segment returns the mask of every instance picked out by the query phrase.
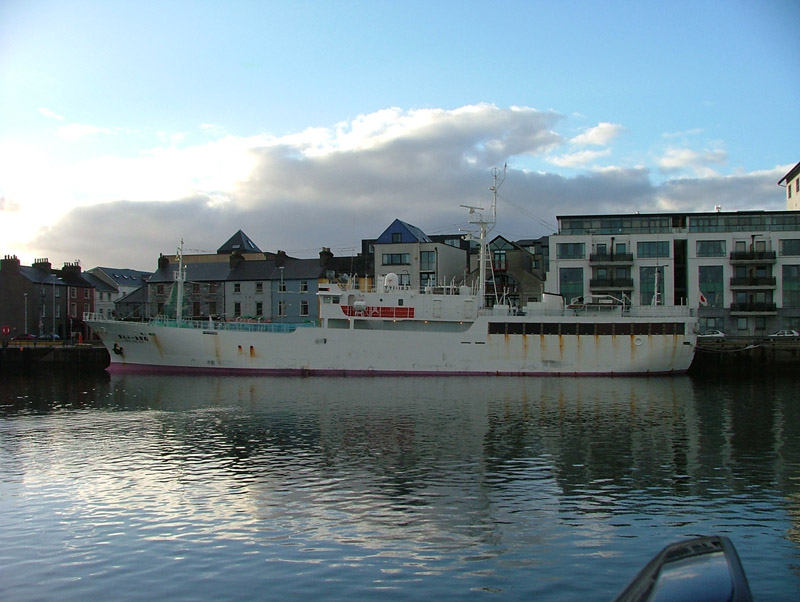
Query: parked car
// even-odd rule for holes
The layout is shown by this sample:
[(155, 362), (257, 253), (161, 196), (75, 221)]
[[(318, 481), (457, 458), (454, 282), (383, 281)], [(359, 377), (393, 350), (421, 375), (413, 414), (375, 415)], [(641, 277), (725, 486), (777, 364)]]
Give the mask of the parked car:
[(699, 337), (716, 338), (723, 338), (726, 336), (724, 332), (716, 329), (709, 329), (698, 335)]
[(55, 341), (60, 340), (60, 336), (54, 333), (49, 333), (47, 334), (43, 334), (38, 337), (38, 340)]
[(12, 341), (16, 341), (35, 340), (36, 336), (32, 334), (26, 333), (27, 334), (23, 334), (17, 335), (11, 338)]
[(800, 337), (800, 332), (799, 334), (797, 330), (785, 329), (784, 330), (780, 330), (770, 335), (769, 334), (770, 338), (787, 337)]

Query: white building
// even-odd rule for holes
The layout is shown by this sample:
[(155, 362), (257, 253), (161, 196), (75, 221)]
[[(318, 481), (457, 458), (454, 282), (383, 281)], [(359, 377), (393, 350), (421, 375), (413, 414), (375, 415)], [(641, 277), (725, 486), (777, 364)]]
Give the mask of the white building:
[(786, 188), (787, 208), (789, 210), (800, 210), (800, 163), (798, 163), (777, 183)]
[(567, 300), (592, 294), (610, 294), (641, 305), (656, 303), (700, 307), (701, 329), (716, 328), (733, 335), (761, 335), (782, 328), (800, 329), (800, 213), (793, 211), (748, 211), (742, 212), (682, 213), (558, 216), (559, 232), (550, 237), (550, 267), (545, 290), (563, 295)]

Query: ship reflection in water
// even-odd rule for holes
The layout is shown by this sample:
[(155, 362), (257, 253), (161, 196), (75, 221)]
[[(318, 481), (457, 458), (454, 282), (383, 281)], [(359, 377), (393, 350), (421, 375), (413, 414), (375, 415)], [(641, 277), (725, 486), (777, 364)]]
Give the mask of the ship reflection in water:
[(800, 454), (800, 385), (796, 380), (714, 383), (678, 378), (309, 378), (199, 377), (102, 374), (96, 377), (6, 378), (2, 384), (0, 476), (0, 593), (4, 600), (113, 598), (228, 599), (367, 598), (371, 597), (461, 599), (495, 591), (507, 599), (612, 599), (651, 557), (667, 543), (696, 535), (725, 534), (735, 543), (756, 599), (793, 599), (798, 593)]

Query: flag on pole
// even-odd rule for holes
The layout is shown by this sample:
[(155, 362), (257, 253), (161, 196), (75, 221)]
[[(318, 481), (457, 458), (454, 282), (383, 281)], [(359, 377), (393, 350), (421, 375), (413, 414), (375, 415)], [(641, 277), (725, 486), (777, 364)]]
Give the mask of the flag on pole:
[(709, 305), (708, 304), (708, 301), (704, 294), (701, 292), (700, 291), (699, 300), (700, 305), (705, 306)]

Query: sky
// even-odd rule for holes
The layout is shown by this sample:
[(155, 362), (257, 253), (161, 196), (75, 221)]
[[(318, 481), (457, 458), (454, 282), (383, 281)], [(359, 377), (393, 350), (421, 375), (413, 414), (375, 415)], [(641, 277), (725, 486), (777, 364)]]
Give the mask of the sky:
[(324, 246), (340, 257), (358, 252), (361, 239), (378, 237), (396, 217), (435, 235), (467, 230), (465, 205), (489, 206), (492, 167), (508, 165), (506, 178), (498, 193), (497, 224), (492, 234), (516, 240), (555, 233), (557, 216), (594, 213), (786, 209), (785, 190), (776, 183), (800, 160), (796, 115), (800, 93), (800, 3), (796, 0), (670, 1), (398, 1), (0, 0), (0, 254), (18, 256), (25, 266), (45, 256), (57, 267), (78, 259), (85, 270), (97, 266), (155, 270), (159, 253), (172, 254), (183, 239), (186, 252), (213, 252), (240, 228), (264, 251), (283, 250), (294, 257), (315, 257)]

